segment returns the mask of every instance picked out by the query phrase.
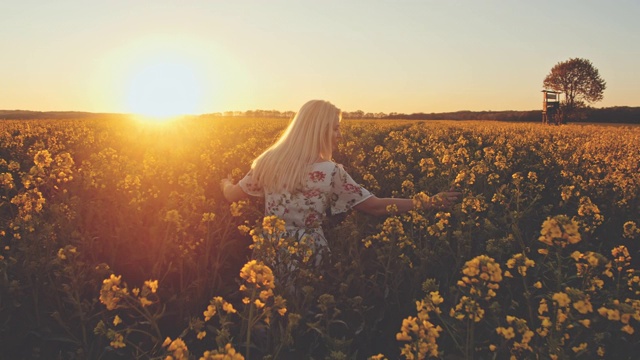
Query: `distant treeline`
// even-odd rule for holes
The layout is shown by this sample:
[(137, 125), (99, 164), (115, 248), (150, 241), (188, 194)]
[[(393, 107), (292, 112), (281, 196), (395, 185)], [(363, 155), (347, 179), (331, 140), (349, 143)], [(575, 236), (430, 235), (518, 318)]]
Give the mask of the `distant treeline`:
[(80, 119), (85, 119), (89, 118), (94, 119), (105, 119), (122, 118), (130, 115), (113, 113), (95, 113), (89, 112), (67, 111), (44, 111), (46, 112), (39, 111), (17, 110), (0, 110), (0, 120), (18, 120), (41, 119), (59, 120)]
[[(385, 115), (384, 119), (403, 119), (426, 120), (492, 120), (522, 122), (542, 122), (542, 116), (541, 111), (536, 110), (530, 111), (461, 111), (445, 113), (436, 113), (394, 114)], [(611, 107), (607, 108), (591, 108), (581, 109), (577, 114), (576, 119), (570, 119), (569, 122), (587, 122), (610, 123), (629, 123), (640, 124), (640, 107)]]
[[(521, 111), (463, 111), (440, 113), (420, 113), (406, 114), (393, 112), (388, 114), (384, 113), (369, 113), (360, 110), (351, 112), (343, 111), (343, 119), (398, 119), (421, 120), (491, 120), (521, 122), (542, 122), (541, 110)], [(580, 110), (575, 119), (568, 122), (627, 123), (640, 124), (640, 107), (609, 107), (607, 108), (588, 108)], [(20, 110), (0, 110), (0, 120), (41, 119), (80, 119), (84, 118), (99, 119), (120, 118), (130, 116), (126, 114), (98, 113), (66, 111), (43, 112)], [(249, 110), (247, 111), (231, 111), (212, 113), (199, 115), (199, 117), (244, 117), (267, 118), (291, 118), (296, 114), (292, 111), (264, 110)]]

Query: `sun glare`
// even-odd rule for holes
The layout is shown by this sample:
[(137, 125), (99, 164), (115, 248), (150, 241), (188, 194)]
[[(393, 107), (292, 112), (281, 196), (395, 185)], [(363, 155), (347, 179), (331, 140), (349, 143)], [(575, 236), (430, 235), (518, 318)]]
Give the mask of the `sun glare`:
[(130, 111), (143, 117), (160, 121), (181, 115), (192, 114), (196, 113), (202, 101), (202, 92), (201, 81), (195, 71), (194, 67), (185, 60), (165, 58), (157, 58), (142, 66), (134, 72), (130, 83), (127, 100)]

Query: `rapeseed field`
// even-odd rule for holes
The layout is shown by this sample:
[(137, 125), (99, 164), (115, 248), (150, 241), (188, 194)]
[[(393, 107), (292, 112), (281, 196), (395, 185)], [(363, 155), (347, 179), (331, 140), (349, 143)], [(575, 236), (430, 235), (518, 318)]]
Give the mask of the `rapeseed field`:
[[(640, 346), (640, 127), (457, 121), (343, 121), (343, 140), (334, 156), (357, 181), (378, 196), (424, 198), (450, 188), (463, 192), (463, 200), (448, 211), (412, 212), (380, 218), (353, 212), (333, 217), (323, 225), (331, 248), (331, 263), (320, 269), (314, 266), (308, 244), (284, 236), (284, 223), (276, 217), (264, 217), (261, 199), (228, 204), (217, 184), (230, 173), (236, 182), (248, 171), (252, 160), (275, 140), (286, 124), (286, 120), (237, 118), (195, 118), (155, 125), (122, 119), (0, 121), (0, 358), (17, 359), (501, 359), (632, 359)], [(258, 259), (275, 259), (276, 249), (287, 249), (277, 266), (268, 266)]]

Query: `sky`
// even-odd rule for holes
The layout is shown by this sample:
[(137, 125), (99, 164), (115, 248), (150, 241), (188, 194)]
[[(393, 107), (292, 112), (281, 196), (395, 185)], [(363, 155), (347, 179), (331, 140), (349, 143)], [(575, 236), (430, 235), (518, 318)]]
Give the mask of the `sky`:
[(69, 111), (164, 114), (179, 113), (200, 114), (225, 111), (267, 110), (296, 111), (310, 99), (326, 99), (345, 111), (422, 113), (462, 111), (540, 110), (542, 81), (556, 63), (578, 57), (590, 60), (607, 84), (603, 100), (593, 107), (640, 106), (640, 20), (640, 2), (636, 0), (595, 1), (591, 0), (524, 1), (514, 0), (409, 1), (405, 0), (325, 0), (321, 1), (247, 0), (136, 1), (20, 0), (0, 3), (0, 110)]

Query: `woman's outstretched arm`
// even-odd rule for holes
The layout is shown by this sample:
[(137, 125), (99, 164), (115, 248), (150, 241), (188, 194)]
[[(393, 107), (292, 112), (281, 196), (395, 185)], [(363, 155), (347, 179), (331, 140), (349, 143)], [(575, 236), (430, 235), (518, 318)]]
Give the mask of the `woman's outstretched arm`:
[(234, 184), (230, 179), (226, 178), (221, 180), (220, 184), (223, 194), (227, 201), (231, 202), (235, 202), (246, 199), (250, 196), (237, 184)]
[(380, 216), (390, 215), (388, 208), (391, 205), (395, 205), (397, 213), (403, 213), (412, 210), (416, 210), (443, 209), (448, 208), (458, 201), (461, 197), (462, 193), (453, 191), (446, 191), (437, 194), (424, 200), (420, 199), (390, 198), (380, 198), (373, 196), (354, 206), (354, 209), (371, 215)]

